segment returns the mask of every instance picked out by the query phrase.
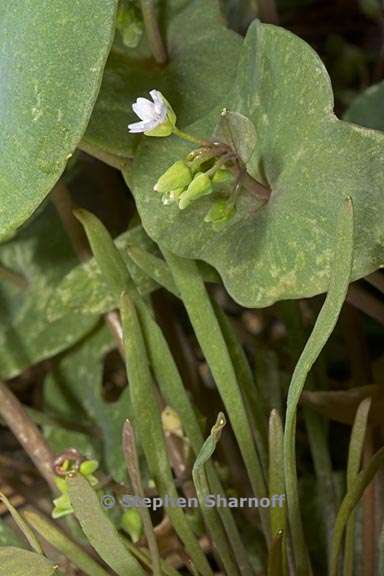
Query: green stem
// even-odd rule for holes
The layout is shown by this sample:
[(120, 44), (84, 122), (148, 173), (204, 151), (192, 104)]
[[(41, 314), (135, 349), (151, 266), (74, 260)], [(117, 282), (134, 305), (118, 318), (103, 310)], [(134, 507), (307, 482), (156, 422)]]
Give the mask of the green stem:
[(165, 64), (167, 61), (167, 54), (160, 32), (155, 6), (154, 0), (141, 0), (141, 5), (145, 28), (149, 44), (153, 55), (156, 61), (160, 64)]
[(295, 441), (297, 408), (308, 374), (335, 327), (339, 315), (346, 296), (351, 273), (353, 253), (353, 211), (351, 199), (347, 198), (341, 210), (337, 227), (333, 266), (332, 265), (328, 293), (315, 325), (297, 364), (292, 378), (288, 393), (286, 419), (284, 439), (284, 463), (289, 520), (296, 565), (296, 576), (308, 576), (311, 572), (310, 561), (305, 542), (304, 531), (301, 518), (296, 463)]
[(186, 141), (190, 142), (199, 146), (205, 146), (207, 145), (207, 141), (200, 139), (189, 134), (181, 130), (175, 126), (173, 129), (173, 134), (177, 136)]

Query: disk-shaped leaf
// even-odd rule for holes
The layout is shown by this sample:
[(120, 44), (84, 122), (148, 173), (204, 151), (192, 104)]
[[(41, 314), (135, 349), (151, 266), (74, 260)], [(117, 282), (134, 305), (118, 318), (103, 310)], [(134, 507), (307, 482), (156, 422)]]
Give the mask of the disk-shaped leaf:
[[(164, 206), (152, 187), (167, 167), (190, 150), (190, 146), (173, 138), (163, 139), (146, 138), (141, 144), (134, 168), (133, 189), (144, 226), (151, 237), (178, 255), (205, 260), (218, 270), (232, 296), (245, 306), (266, 306), (278, 300), (311, 296), (324, 291), (328, 288), (336, 216), (344, 198), (349, 195), (353, 200), (355, 220), (353, 279), (361, 277), (378, 268), (384, 262), (384, 230), (382, 218), (384, 194), (384, 138), (382, 134), (340, 121), (333, 115), (333, 97), (328, 75), (318, 56), (305, 42), (286, 30), (256, 22), (251, 27), (244, 42), (238, 73), (232, 94), (225, 94), (217, 80), (222, 106), (249, 118), (255, 126), (257, 137), (256, 147), (247, 165), (248, 174), (256, 178), (264, 177), (272, 191), (270, 199), (262, 208), (252, 192), (242, 192), (237, 204), (237, 214), (217, 233), (203, 219), (215, 199), (213, 194), (197, 201), (181, 212), (176, 205)], [(189, 128), (191, 132), (209, 138), (218, 120), (220, 107)], [(201, 87), (204, 92), (204, 78)]]
[(0, 93), (1, 97), (0, 118), (1, 137), (0, 172), (0, 238), (8, 236), (27, 219), (48, 193), (64, 169), (66, 163), (85, 131), (99, 88), (103, 70), (112, 38), (116, 0), (49, 0), (19, 0), (15, 2), (2, 2), (0, 9), (0, 35), (1, 39), (0, 66), (2, 79)]
[(15, 376), (28, 367), (40, 361), (48, 358), (68, 348), (90, 331), (98, 321), (98, 316), (84, 315), (81, 310), (62, 315), (59, 320), (49, 322), (47, 318), (47, 305), (55, 287), (78, 262), (58, 216), (52, 206), (48, 205), (44, 211), (40, 214), (12, 240), (0, 246), (0, 311), (1, 315), (0, 332), (0, 378), (9, 378)]
[(34, 552), (29, 551), (10, 546), (0, 548), (0, 576), (25, 576), (26, 573), (42, 576), (50, 576), (56, 572), (56, 567), (43, 556)]
[(138, 119), (130, 108), (138, 96), (148, 96), (148, 91), (154, 88), (162, 91), (174, 108), (178, 116), (179, 125), (187, 125), (208, 112), (231, 87), (239, 53), (240, 40), (239, 36), (225, 28), (217, 0), (169, 0), (159, 14), (163, 35), (166, 40), (168, 55), (168, 62), (166, 66), (156, 66), (145, 41), (145, 36), (138, 50), (124, 49), (120, 46), (113, 50), (107, 64), (101, 90), (84, 139), (87, 150), (100, 149), (124, 157), (131, 156), (140, 137), (128, 133), (127, 124)]
[(353, 122), (362, 126), (373, 129), (384, 130), (384, 82), (379, 83), (371, 86), (355, 99), (344, 115), (345, 121)]
[[(47, 314), (50, 321), (56, 321), (77, 311), (87, 314), (101, 314), (109, 311), (117, 307), (118, 303), (111, 294), (108, 285), (100, 271), (94, 258), (92, 258), (87, 262), (74, 267), (57, 286), (53, 293), (48, 305)], [(153, 281), (144, 273), (140, 269), (129, 256), (129, 248), (138, 247), (151, 253), (157, 250), (156, 246), (148, 237), (140, 225), (122, 234), (116, 239), (115, 243), (126, 263), (130, 274), (141, 294), (145, 295), (158, 288), (158, 284)]]

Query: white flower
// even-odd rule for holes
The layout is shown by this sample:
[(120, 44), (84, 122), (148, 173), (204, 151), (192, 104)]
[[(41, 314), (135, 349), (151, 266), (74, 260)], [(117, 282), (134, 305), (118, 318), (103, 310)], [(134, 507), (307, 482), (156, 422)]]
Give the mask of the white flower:
[(150, 95), (153, 101), (146, 98), (139, 97), (131, 108), (142, 121), (127, 125), (131, 133), (144, 133), (150, 136), (167, 136), (171, 134), (175, 125), (176, 117), (170, 105), (161, 93), (157, 90), (151, 90)]

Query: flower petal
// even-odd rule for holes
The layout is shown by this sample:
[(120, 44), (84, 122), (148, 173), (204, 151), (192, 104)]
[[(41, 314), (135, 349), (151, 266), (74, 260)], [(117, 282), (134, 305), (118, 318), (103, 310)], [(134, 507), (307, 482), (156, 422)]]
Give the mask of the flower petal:
[(129, 132), (132, 133), (141, 133), (151, 129), (152, 123), (141, 121), (143, 122), (139, 122), (133, 123), (128, 125)]
[(167, 104), (164, 99), (160, 91), (154, 89), (150, 91), (150, 94), (153, 100), (155, 109), (157, 114), (158, 114), (162, 122), (165, 118), (167, 113)]
[(136, 102), (132, 106), (133, 111), (135, 112), (137, 116), (143, 120), (149, 120), (153, 118), (156, 113), (154, 103), (149, 100), (145, 98), (139, 97)]

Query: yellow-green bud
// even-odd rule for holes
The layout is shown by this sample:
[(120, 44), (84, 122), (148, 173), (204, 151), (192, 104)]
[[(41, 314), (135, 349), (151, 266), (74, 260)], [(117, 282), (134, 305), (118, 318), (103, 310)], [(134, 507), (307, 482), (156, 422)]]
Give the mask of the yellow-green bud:
[(98, 461), (94, 460), (87, 460), (83, 462), (82, 462), (79, 470), (82, 475), (85, 476), (91, 475), (98, 469), (99, 465)]
[(132, 508), (124, 512), (121, 519), (121, 527), (130, 537), (133, 543), (135, 543), (139, 541), (143, 533), (143, 527), (142, 520), (140, 514), (137, 509)]
[(236, 210), (233, 201), (230, 199), (218, 199), (213, 205), (203, 220), (206, 222), (212, 223), (214, 230), (219, 230), (226, 222), (232, 218)]
[(185, 192), (180, 196), (179, 201), (179, 208), (184, 209), (193, 201), (212, 192), (212, 184), (210, 179), (205, 173), (199, 172), (195, 176)]
[(206, 163), (210, 163), (215, 158), (214, 151), (208, 148), (200, 148), (195, 150), (188, 154), (186, 158), (186, 162), (194, 175), (197, 172), (202, 171), (201, 166)]
[(232, 184), (234, 181), (234, 176), (232, 172), (230, 170), (221, 168), (217, 170), (214, 174), (212, 178), (212, 181), (214, 185), (223, 185)]
[(69, 495), (66, 493), (53, 500), (54, 508), (52, 512), (52, 518), (56, 519), (67, 515), (72, 513), (73, 509), (70, 502)]
[(168, 194), (176, 190), (186, 188), (190, 183), (192, 179), (192, 175), (190, 170), (183, 160), (179, 160), (169, 167), (163, 175), (159, 178), (154, 187), (154, 190), (162, 194)]
[(61, 493), (65, 493), (68, 492), (68, 487), (66, 479), (64, 477), (56, 476), (55, 476), (54, 480), (57, 487), (60, 491)]

